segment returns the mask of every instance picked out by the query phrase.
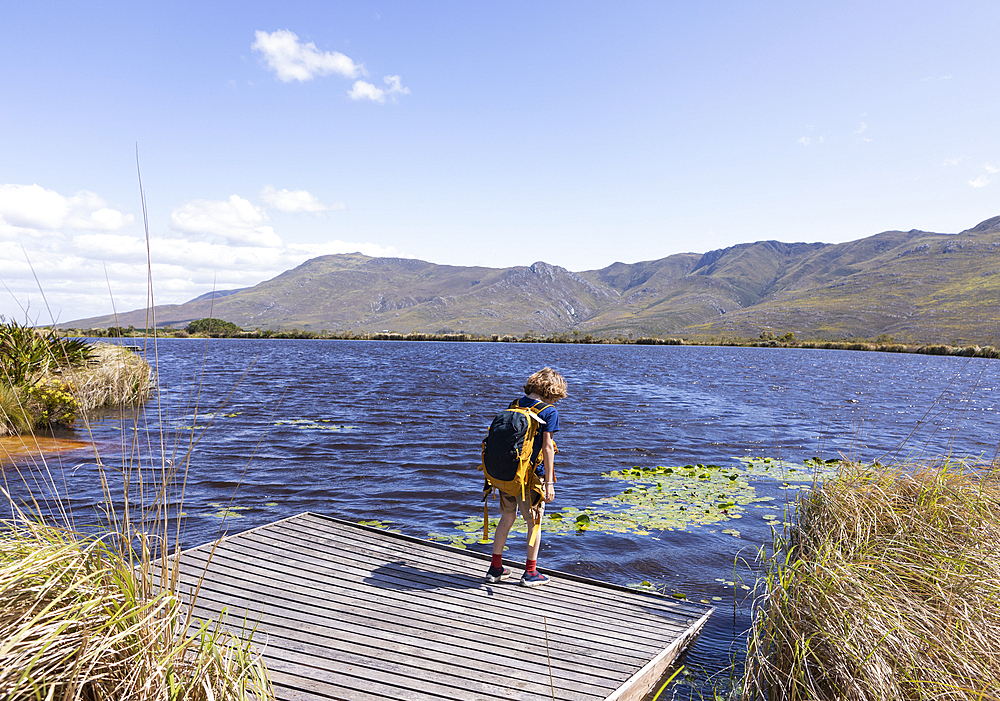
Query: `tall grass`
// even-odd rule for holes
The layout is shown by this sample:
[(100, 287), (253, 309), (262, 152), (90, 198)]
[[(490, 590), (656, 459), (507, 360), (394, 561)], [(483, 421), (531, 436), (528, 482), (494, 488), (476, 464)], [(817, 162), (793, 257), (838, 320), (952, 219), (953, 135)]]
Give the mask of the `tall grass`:
[(796, 524), (768, 566), (749, 638), (743, 698), (776, 700), (899, 699), (910, 701), (966, 699), (984, 701), (1000, 699), (1000, 482), (997, 465), (981, 470), (946, 463), (894, 469), (845, 464), (838, 478), (809, 493), (798, 504)]
[[(109, 346), (98, 347), (85, 367), (61, 369), (86, 427), (89, 410), (114, 403), (135, 410), (122, 413), (121, 459), (109, 467), (95, 450), (95, 463), (106, 510), (98, 525), (79, 530), (73, 526), (75, 515), (64, 509), (59, 480), (43, 452), (32, 455), (29, 469), (3, 465), (3, 493), (8, 502), (10, 518), (0, 522), (0, 699), (38, 701), (53, 699), (110, 700), (232, 700), (273, 698), (267, 674), (246, 624), (196, 621), (191, 615), (192, 600), (181, 597), (176, 555), (180, 547), (178, 515), (191, 446), (168, 459), (162, 445), (140, 445), (139, 406), (149, 395), (149, 364), (130, 350)], [(27, 497), (13, 498), (10, 480), (16, 474), (27, 489)], [(19, 394), (9, 383), (0, 383), (0, 392)], [(28, 445), (35, 433), (28, 427)]]
[(0, 697), (7, 700), (92, 699), (245, 699), (249, 690), (259, 699), (269, 696), (266, 676), (250, 645), (227, 632), (201, 623), (191, 631), (181, 599), (169, 588), (155, 587), (149, 566), (134, 568), (121, 551), (102, 540), (85, 540), (69, 530), (25, 522), (8, 525), (0, 537)]
[[(0, 320), (0, 431), (27, 434), (26, 446), (38, 432), (81, 423), (90, 433), (90, 412), (102, 406), (121, 406), (121, 454), (108, 466), (94, 447), (94, 463), (105, 510), (89, 517), (100, 521), (84, 530), (75, 527), (75, 515), (64, 508), (59, 479), (42, 451), (32, 455), (30, 470), (0, 465), (10, 518), (0, 522), (0, 697), (6, 701), (195, 701), (273, 699), (273, 691), (247, 622), (199, 621), (191, 613), (200, 582), (191, 595), (182, 597), (177, 555), (180, 548), (180, 512), (193, 443), (169, 448), (162, 427), (156, 439), (142, 425), (141, 404), (147, 400), (156, 378), (144, 358), (122, 347), (56, 338), (53, 334)], [(15, 474), (27, 490), (27, 496), (11, 494), (11, 480)], [(164, 426), (162, 413), (155, 422)]]

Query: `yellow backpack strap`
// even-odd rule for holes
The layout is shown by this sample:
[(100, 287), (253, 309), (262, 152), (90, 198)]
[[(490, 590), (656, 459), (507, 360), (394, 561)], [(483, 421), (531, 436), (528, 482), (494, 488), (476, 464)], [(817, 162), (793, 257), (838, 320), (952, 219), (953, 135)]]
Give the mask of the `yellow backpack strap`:
[(483, 495), (482, 500), (484, 504), (483, 540), (485, 541), (489, 539), (489, 524), (488, 503), (489, 497), (494, 491), (494, 487), (488, 480), (484, 480)]
[(533, 546), (537, 540), (540, 529), (540, 519), (537, 519), (533, 514), (533, 518), (535, 521), (529, 540), (529, 546)]
[[(536, 509), (529, 500), (529, 512), (533, 521), (533, 525), (529, 534), (529, 546), (534, 545), (539, 536), (541, 524), (540, 513), (541, 509)], [(530, 480), (531, 484), (527, 492), (527, 497), (530, 501), (533, 493), (538, 493), (536, 488), (539, 484), (539, 479), (532, 471)], [(539, 507), (541, 506), (544, 496), (539, 493)]]

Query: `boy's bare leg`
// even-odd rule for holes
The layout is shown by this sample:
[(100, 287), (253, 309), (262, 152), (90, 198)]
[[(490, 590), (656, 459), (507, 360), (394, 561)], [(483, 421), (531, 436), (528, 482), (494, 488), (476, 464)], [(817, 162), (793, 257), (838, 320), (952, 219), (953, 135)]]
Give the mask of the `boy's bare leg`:
[(519, 502), (519, 506), (523, 517), (527, 525), (528, 543), (526, 556), (527, 560), (537, 561), (537, 556), (540, 549), (541, 535), (541, 529), (539, 529), (533, 545), (531, 541), (531, 536), (534, 530), (537, 520), (535, 510), (529, 507), (527, 502)]
[(497, 526), (495, 531), (492, 552), (493, 554), (498, 555), (502, 554), (508, 534), (516, 519), (517, 511), (502, 512)]

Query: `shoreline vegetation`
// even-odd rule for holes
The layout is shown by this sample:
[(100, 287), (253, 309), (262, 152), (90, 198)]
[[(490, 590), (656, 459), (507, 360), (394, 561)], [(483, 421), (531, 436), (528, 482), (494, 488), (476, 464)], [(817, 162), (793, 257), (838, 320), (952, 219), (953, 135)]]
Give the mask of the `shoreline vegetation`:
[(749, 633), (742, 699), (874, 700), (879, 699), (997, 701), (1000, 687), (1000, 561), (1000, 462), (980, 468), (945, 462), (937, 465), (866, 466), (843, 464), (838, 475), (799, 499), (793, 526), (778, 543), (757, 586), (754, 623)]
[(146, 402), (152, 389), (152, 368), (141, 356), (120, 345), (60, 337), (51, 329), (40, 330), (13, 322), (6, 322), (0, 316), (0, 436), (72, 428), (82, 416), (85, 421), (88, 413), (100, 408), (136, 405)]
[[(37, 701), (41, 699), (103, 699), (127, 701), (242, 701), (274, 698), (266, 672), (246, 632), (240, 625), (194, 620), (178, 593), (176, 569), (165, 553), (156, 555), (148, 535), (129, 530), (94, 539), (71, 529), (40, 523), (35, 515), (20, 513), (16, 519), (0, 523), (0, 697), (12, 701)], [(132, 548), (132, 540), (121, 536), (132, 536), (139, 544), (139, 552)]]
[(818, 340), (798, 340), (791, 331), (779, 335), (769, 331), (762, 332), (757, 339), (738, 337), (701, 337), (683, 338), (625, 335), (602, 337), (579, 333), (539, 334), (529, 331), (523, 334), (476, 334), (459, 332), (426, 333), (368, 332), (333, 332), (326, 330), (317, 332), (293, 328), (284, 330), (264, 329), (245, 330), (230, 322), (209, 318), (197, 320), (182, 329), (167, 326), (154, 329), (119, 327), (84, 329), (61, 328), (56, 331), (63, 337), (117, 338), (148, 338), (154, 335), (159, 338), (228, 338), (261, 339), (417, 341), (585, 344), (636, 345), (665, 345), (793, 348), (924, 354), (929, 355), (1000, 359), (1000, 348), (992, 345), (956, 345), (903, 342), (885, 334), (874, 339)]
[[(191, 606), (179, 593), (179, 522), (191, 445), (157, 448), (140, 438), (139, 409), (156, 385), (151, 367), (140, 354), (120, 345), (57, 337), (52, 330), (39, 330), (0, 318), (0, 435), (11, 432), (26, 451), (14, 462), (0, 461), (6, 512), (0, 520), (0, 698), (13, 701), (59, 699), (128, 701), (266, 701), (274, 698), (267, 671), (253, 640), (252, 622), (194, 619)], [(101, 407), (122, 407), (120, 460), (106, 466), (95, 450), (92, 465), (104, 495), (83, 528), (77, 527), (58, 468), (47, 461), (67, 442), (78, 448), (92, 443), (57, 438), (56, 431), (82, 423), (89, 436), (90, 414)]]

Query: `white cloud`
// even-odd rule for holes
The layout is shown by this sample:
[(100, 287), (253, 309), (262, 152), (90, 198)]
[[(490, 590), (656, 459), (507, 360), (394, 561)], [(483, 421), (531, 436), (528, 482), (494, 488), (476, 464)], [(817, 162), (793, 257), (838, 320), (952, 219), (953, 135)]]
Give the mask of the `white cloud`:
[(865, 142), (871, 142), (872, 139), (862, 135), (868, 130), (868, 126), (865, 122), (861, 122), (859, 128), (853, 132), (858, 137), (858, 141)]
[(384, 104), (387, 96), (393, 96), (406, 94), (410, 94), (410, 90), (402, 85), (400, 76), (396, 75), (384, 76), (385, 88), (378, 88), (374, 84), (361, 80), (355, 82), (348, 94), (352, 99), (357, 100), (367, 99), (376, 102), (380, 104)]
[[(0, 231), (9, 230), (12, 243), (0, 244), (0, 276), (11, 294), (0, 286), (0, 314), (10, 318), (29, 318), (45, 324), (52, 321), (39, 290), (39, 284), (57, 322), (90, 317), (142, 308), (147, 304), (147, 276), (151, 271), (156, 304), (182, 303), (213, 289), (229, 289), (256, 285), (319, 255), (359, 252), (371, 256), (409, 257), (405, 253), (375, 243), (334, 240), (321, 243), (284, 243), (269, 225), (265, 210), (234, 194), (226, 200), (192, 200), (174, 209), (169, 230), (151, 221), (150, 251), (151, 263), (148, 268), (146, 241), (140, 226), (118, 231), (100, 228), (117, 222), (113, 216), (102, 224), (103, 200), (88, 191), (68, 198), (38, 186), (0, 186), (0, 212), (18, 222), (18, 226), (0, 223)], [(288, 192), (299, 205), (319, 202), (292, 191), (273, 192), (276, 198)], [(78, 216), (90, 229), (70, 228), (68, 221)]]
[(83, 190), (68, 198), (53, 190), (46, 189), (38, 185), (2, 184), (0, 188), (0, 230), (6, 233), (5, 239), (18, 231), (32, 236), (66, 227), (74, 229), (113, 231), (123, 228), (134, 220), (133, 216), (107, 207), (106, 202), (94, 193)]
[[(358, 252), (371, 256), (410, 257), (393, 248), (372, 243), (333, 240), (323, 243), (291, 244), (278, 248), (227, 245), (219, 242), (153, 235), (150, 241), (151, 268), (147, 268), (145, 240), (138, 236), (87, 234), (69, 240), (35, 239), (26, 252), (34, 268), (56, 321), (62, 322), (112, 313), (112, 307), (121, 312), (142, 308), (147, 304), (147, 274), (152, 274), (156, 304), (179, 304), (209, 291), (248, 287), (272, 278), (316, 256)], [(28, 307), (32, 318), (44, 324), (52, 320), (42, 304), (40, 292), (20, 247), (0, 245), (0, 269), (4, 270), (3, 280), (15, 297), (11, 299), (0, 287), (0, 314), (24, 319), (22, 309)]]
[(272, 227), (264, 224), (268, 219), (266, 212), (245, 199), (234, 194), (224, 201), (214, 200), (195, 200), (187, 202), (174, 210), (171, 216), (172, 227), (179, 232), (200, 236), (219, 237), (232, 244), (247, 246), (277, 248), (283, 246), (281, 238), (276, 235)]
[(798, 138), (797, 143), (801, 144), (806, 147), (807, 147), (813, 144), (821, 144), (825, 142), (825, 137), (820, 137), (814, 140), (810, 137), (805, 136)]
[(302, 43), (296, 34), (288, 30), (280, 30), (270, 33), (258, 30), (254, 33), (256, 39), (251, 48), (261, 53), (268, 66), (282, 82), (298, 81), (302, 82), (311, 80), (317, 76), (337, 74), (347, 78), (356, 78), (365, 73), (363, 65), (357, 64), (349, 57), (339, 52), (320, 52), (313, 42)]
[(960, 163), (965, 160), (965, 157), (959, 157), (955, 158), (946, 159), (942, 164), (944, 166), (954, 166)]
[(336, 203), (329, 205), (324, 204), (314, 195), (304, 190), (298, 190), (292, 191), (285, 189), (278, 191), (273, 186), (267, 185), (261, 192), (261, 196), (265, 203), (279, 211), (288, 213), (309, 212), (319, 215), (327, 211), (347, 209), (343, 203)]
[(978, 177), (972, 180), (968, 181), (969, 185), (975, 188), (982, 188), (989, 184), (992, 180), (991, 176), (1000, 172), (1000, 168), (995, 167), (988, 164), (984, 164), (984, 168), (987, 172), (982, 174)]

